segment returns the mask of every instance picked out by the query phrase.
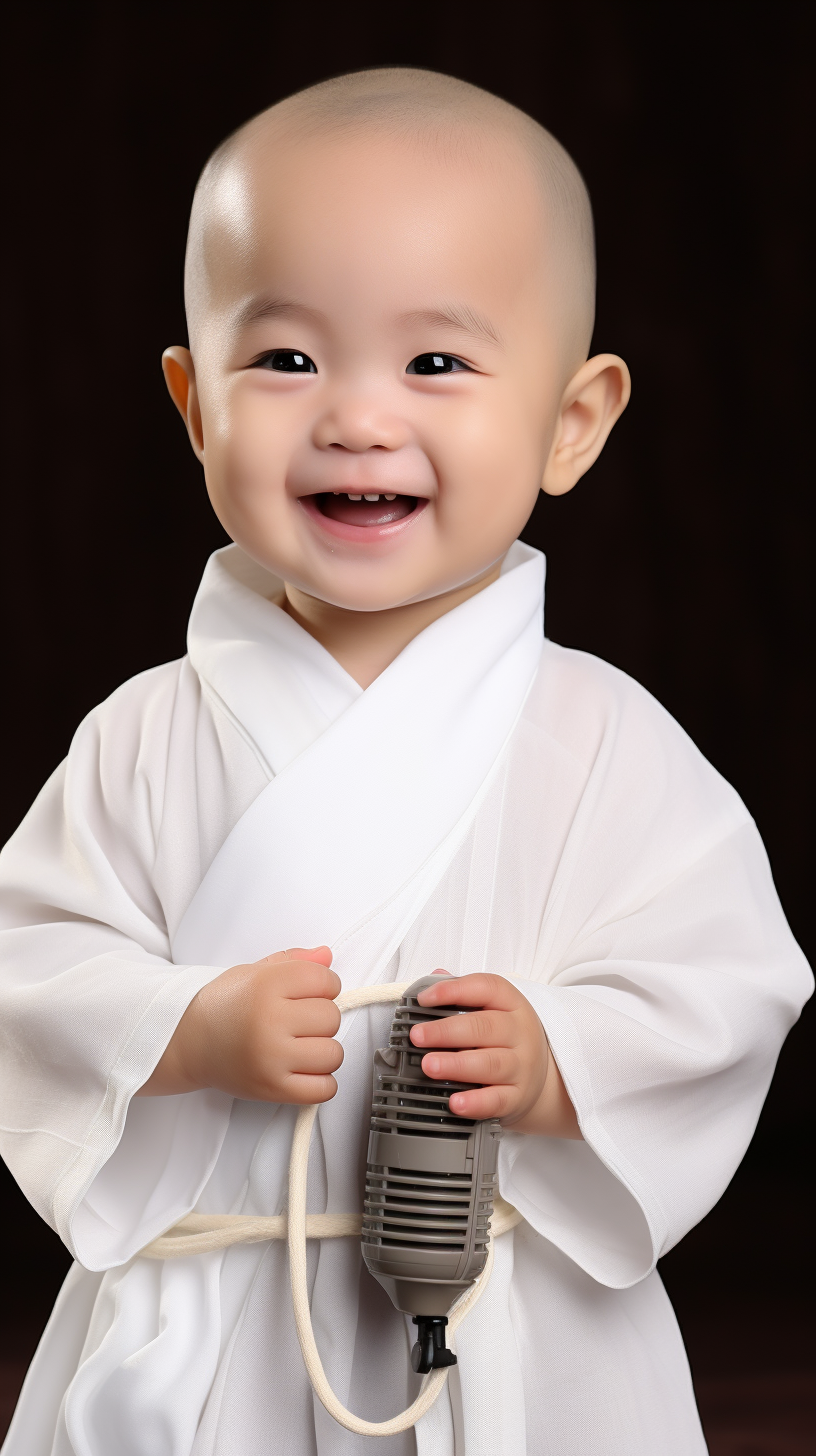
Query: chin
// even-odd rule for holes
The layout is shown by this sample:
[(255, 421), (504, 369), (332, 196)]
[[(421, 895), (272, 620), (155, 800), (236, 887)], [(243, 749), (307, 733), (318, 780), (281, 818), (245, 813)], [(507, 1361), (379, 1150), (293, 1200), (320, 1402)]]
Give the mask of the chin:
[(438, 594), (432, 590), (422, 591), (415, 595), (410, 593), (398, 594), (392, 589), (362, 591), (358, 588), (350, 588), (346, 590), (339, 588), (321, 588), (305, 586), (301, 589), (329, 604), (345, 610), (364, 613), (386, 611), (401, 607), (415, 600), (421, 600)]
[(429, 582), (427, 572), (400, 570), (395, 568), (395, 563), (383, 563), (376, 566), (372, 563), (347, 563), (344, 569), (336, 572), (294, 572), (284, 578), (293, 585), (308, 594), (336, 607), (355, 612), (375, 612), (391, 610), (413, 602), (433, 597), (446, 589)]
[(373, 574), (374, 579), (360, 580), (367, 575), (366, 568), (358, 568), (340, 580), (312, 580), (311, 584), (292, 575), (286, 579), (309, 595), (344, 610), (365, 613), (388, 611), (430, 600), (461, 589), (483, 576), (491, 568), (489, 566), (436, 581), (429, 579), (427, 571), (420, 573), (386, 571)]

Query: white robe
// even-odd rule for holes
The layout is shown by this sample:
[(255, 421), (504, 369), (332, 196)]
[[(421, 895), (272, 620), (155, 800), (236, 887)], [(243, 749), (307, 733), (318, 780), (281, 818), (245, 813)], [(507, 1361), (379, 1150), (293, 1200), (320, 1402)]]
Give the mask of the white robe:
[[(195, 992), (225, 966), (295, 944), (331, 943), (344, 986), (422, 976), (439, 965), (458, 975), (487, 968), (514, 980), (539, 1013), (582, 1127), (584, 1143), (505, 1133), (499, 1186), (526, 1221), (498, 1242), (492, 1284), (457, 1336), (459, 1364), (444, 1395), (415, 1431), (378, 1442), (386, 1456), (694, 1456), (705, 1451), (682, 1342), (654, 1262), (705, 1214), (726, 1187), (750, 1140), (781, 1044), (812, 984), (781, 912), (759, 836), (743, 804), (648, 693), (607, 664), (542, 640), (543, 558), (517, 544), (497, 582), (423, 632), (366, 693), (272, 601), (281, 585), (231, 546), (211, 559), (192, 613), (187, 658), (132, 679), (89, 717), (1, 859), (0, 1148), (22, 1189), (76, 1256), (27, 1379), (3, 1456), (353, 1456), (371, 1445), (339, 1428), (312, 1397), (294, 1331), (284, 1245), (271, 1243), (161, 1264), (134, 1256), (188, 1210), (276, 1214), (284, 1209), (293, 1109), (243, 1102), (213, 1091), (133, 1102)], [(310, 1246), (313, 1320), (324, 1366), (339, 1398), (366, 1419), (386, 1419), (413, 1399), (408, 1328), (347, 1239)], [(310, 1210), (360, 1210), (373, 1050), (387, 1039), (388, 1007), (345, 1016), (338, 1096), (320, 1111), (310, 1166)]]

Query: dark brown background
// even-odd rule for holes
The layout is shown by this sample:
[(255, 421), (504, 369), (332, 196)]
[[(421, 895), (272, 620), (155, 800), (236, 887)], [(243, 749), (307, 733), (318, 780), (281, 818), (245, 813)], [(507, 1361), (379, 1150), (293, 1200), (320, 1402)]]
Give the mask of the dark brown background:
[[(633, 368), (634, 399), (599, 463), (571, 497), (542, 501), (526, 534), (549, 553), (548, 635), (599, 654), (630, 672), (659, 696), (744, 797), (764, 834), (785, 908), (803, 945), (812, 939), (805, 866), (812, 811), (805, 580), (810, 561), (805, 510), (811, 475), (805, 318), (809, 287), (803, 220), (812, 65), (808, 5), (505, 5), (479, 10), (449, 1), (431, 6), (29, 4), (7, 31), (3, 187), (12, 204), (4, 238), (3, 678), (8, 695), (0, 832), (5, 839), (67, 747), (78, 719), (128, 675), (183, 652), (186, 617), (205, 558), (223, 539), (158, 368), (162, 346), (185, 339), (181, 284), (186, 219), (195, 179), (209, 151), (239, 122), (292, 90), (337, 71), (397, 61), (450, 71), (504, 95), (550, 127), (576, 157), (594, 197), (601, 286), (595, 348), (621, 352)], [(720, 1205), (662, 1264), (685, 1333), (712, 1451), (720, 1456), (799, 1456), (807, 1447), (804, 1327), (806, 1064), (810, 1017), (790, 1036), (752, 1148)], [(3, 1169), (0, 1207), (22, 1253), (4, 1267), (1, 1366), (8, 1409), (68, 1260)]]

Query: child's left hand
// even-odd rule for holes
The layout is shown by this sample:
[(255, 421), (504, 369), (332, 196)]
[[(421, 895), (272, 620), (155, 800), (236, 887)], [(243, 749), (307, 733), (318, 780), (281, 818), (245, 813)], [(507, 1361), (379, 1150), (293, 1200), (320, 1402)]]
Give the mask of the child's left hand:
[(411, 1029), (412, 1044), (429, 1052), (422, 1059), (422, 1069), (430, 1078), (483, 1084), (476, 1090), (451, 1095), (449, 1106), (453, 1113), (478, 1120), (499, 1117), (503, 1125), (516, 1131), (577, 1139), (582, 1138), (576, 1115), (550, 1050), (543, 1027), (531, 1003), (505, 978), (491, 974), (477, 974), (456, 978), (440, 973), (439, 984), (422, 991), (418, 999), (423, 1006), (450, 1005), (475, 1007), (473, 1014), (450, 1016)]

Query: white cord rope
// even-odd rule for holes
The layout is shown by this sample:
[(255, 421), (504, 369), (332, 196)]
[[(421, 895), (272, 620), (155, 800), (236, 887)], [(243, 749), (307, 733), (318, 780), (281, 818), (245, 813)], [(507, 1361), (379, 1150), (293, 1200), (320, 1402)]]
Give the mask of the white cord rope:
[[(288, 1238), (292, 1298), (297, 1331), (307, 1373), (314, 1392), (335, 1421), (353, 1433), (371, 1436), (386, 1436), (403, 1432), (417, 1423), (436, 1401), (447, 1379), (448, 1367), (434, 1370), (424, 1379), (419, 1395), (409, 1408), (385, 1422), (368, 1422), (343, 1407), (328, 1383), (315, 1341), (309, 1303), (306, 1251), (306, 1239), (361, 1236), (362, 1214), (306, 1215), (309, 1145), (318, 1107), (302, 1106), (296, 1121), (289, 1166), (289, 1215), (267, 1216), (190, 1214), (140, 1252), (144, 1258), (168, 1259), (216, 1251), (238, 1244)], [(493, 1240), (519, 1223), (522, 1215), (502, 1198), (495, 1199), (487, 1261), (481, 1275), (453, 1306), (446, 1331), (451, 1349), (455, 1331), (479, 1299), (490, 1278), (493, 1264)], [(410, 983), (393, 983), (344, 992), (335, 1001), (341, 1013), (367, 1005), (399, 1002)]]

